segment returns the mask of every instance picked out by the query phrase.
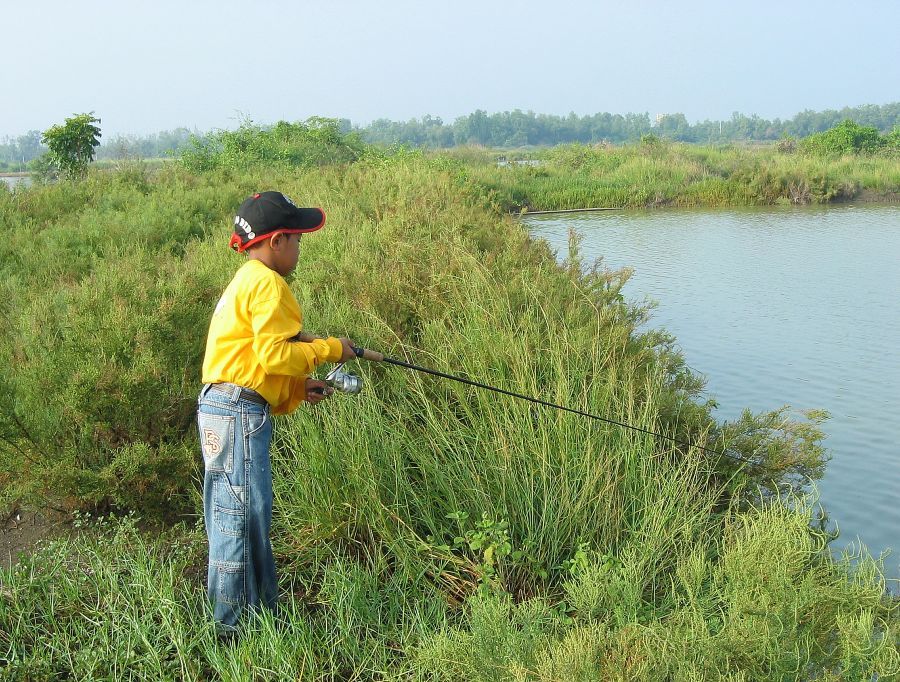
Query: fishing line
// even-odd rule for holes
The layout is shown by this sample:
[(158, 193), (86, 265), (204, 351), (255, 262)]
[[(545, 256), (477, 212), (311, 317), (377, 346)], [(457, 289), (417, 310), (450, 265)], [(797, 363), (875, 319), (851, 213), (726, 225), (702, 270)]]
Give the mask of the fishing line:
[(548, 407), (576, 414), (628, 429), (637, 431), (673, 442), (686, 447), (692, 447), (706, 452), (753, 464), (753, 460), (723, 451), (714, 450), (697, 444), (684, 441), (640, 427), (561, 405), (486, 384), (384, 356), (380, 353), (360, 348), (354, 348), (354, 352), (360, 357), (383, 362), (480, 388), (492, 391)]
[[(724, 451), (715, 450), (623, 422), (550, 402), (490, 385), (388, 357), (379, 351), (351, 346), (356, 357), (375, 362), (382, 362), (499, 393), (533, 403), (586, 417), (667, 440), (689, 448), (695, 448), (715, 455), (728, 457), (745, 463), (754, 464), (753, 460)], [(362, 381), (360, 377), (340, 371), (345, 363), (339, 363), (326, 378), (326, 382), (337, 390), (352, 394), (358, 394), (362, 389)], [(301, 332), (295, 336), (293, 340), (307, 342), (320, 338)], [(312, 389), (321, 393), (323, 389)]]

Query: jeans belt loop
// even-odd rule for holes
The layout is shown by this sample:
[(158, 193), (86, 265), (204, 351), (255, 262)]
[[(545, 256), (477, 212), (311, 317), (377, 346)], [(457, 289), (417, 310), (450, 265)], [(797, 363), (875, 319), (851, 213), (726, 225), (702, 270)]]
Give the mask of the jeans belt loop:
[(243, 388), (235, 384), (229, 384), (228, 387), (232, 389), (231, 397), (231, 401), (236, 403), (240, 399)]

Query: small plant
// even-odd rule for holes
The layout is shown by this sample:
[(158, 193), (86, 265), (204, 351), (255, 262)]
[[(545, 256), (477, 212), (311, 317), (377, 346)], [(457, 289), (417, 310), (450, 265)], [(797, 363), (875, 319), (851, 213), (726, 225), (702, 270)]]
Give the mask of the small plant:
[(562, 570), (571, 576), (577, 575), (587, 569), (590, 565), (590, 543), (586, 542), (581, 542), (572, 557), (564, 561), (561, 566)]
[[(479, 557), (479, 569), (482, 587), (487, 585), (496, 586), (499, 570), (506, 558), (521, 559), (521, 552), (514, 553), (508, 532), (509, 526), (507, 521), (493, 521), (485, 511), (481, 519), (476, 522), (474, 529), (467, 530), (462, 536), (457, 536), (454, 540), (454, 546), (458, 549), (468, 548), (472, 552)], [(468, 513), (463, 511), (448, 513), (447, 518), (463, 522), (469, 519)]]

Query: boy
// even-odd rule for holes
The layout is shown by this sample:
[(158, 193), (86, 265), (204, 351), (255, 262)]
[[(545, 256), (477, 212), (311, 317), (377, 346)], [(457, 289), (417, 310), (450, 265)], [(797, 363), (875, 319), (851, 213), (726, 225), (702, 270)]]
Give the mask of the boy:
[(205, 467), (204, 486), (204, 519), (209, 543), (208, 592), (218, 629), (224, 637), (234, 634), (243, 607), (275, 609), (277, 590), (274, 562), (269, 538), (272, 514), (272, 487), (269, 451), (272, 432), (271, 414), (289, 414), (304, 400), (313, 406), (333, 392), (325, 383), (307, 377), (320, 363), (344, 361), (355, 357), (350, 339), (332, 337), (305, 343), (294, 340), (302, 328), (302, 313), (284, 278), (297, 266), (300, 236), (324, 227), (325, 213), (319, 208), (299, 208), (281, 192), (269, 191), (252, 195), (242, 203), (235, 218), (230, 246), (248, 257), (220, 298), (210, 324), (202, 373), (203, 388), (198, 400), (198, 423)]

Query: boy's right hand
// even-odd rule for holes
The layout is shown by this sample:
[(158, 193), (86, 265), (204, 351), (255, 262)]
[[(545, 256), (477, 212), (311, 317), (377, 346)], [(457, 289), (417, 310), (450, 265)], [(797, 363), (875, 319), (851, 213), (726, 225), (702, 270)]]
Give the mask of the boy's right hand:
[(342, 354), (340, 362), (345, 362), (352, 359), (356, 358), (356, 355), (353, 349), (353, 344), (350, 338), (342, 337), (338, 339), (342, 345)]

